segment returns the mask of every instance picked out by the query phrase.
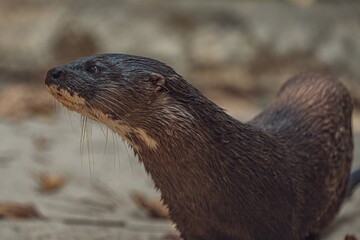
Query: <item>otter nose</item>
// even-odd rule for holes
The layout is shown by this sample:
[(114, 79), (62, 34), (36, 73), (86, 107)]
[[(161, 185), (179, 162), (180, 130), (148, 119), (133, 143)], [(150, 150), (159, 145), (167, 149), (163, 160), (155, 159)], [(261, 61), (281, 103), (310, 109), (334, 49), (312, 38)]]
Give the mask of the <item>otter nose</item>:
[(47, 73), (46, 77), (45, 82), (47, 85), (54, 84), (58, 81), (62, 79), (64, 75), (64, 71), (62, 69), (56, 68), (51, 68)]
[(64, 74), (64, 71), (60, 69), (54, 69), (54, 70), (51, 74), (51, 75), (53, 79), (57, 79), (61, 78)]

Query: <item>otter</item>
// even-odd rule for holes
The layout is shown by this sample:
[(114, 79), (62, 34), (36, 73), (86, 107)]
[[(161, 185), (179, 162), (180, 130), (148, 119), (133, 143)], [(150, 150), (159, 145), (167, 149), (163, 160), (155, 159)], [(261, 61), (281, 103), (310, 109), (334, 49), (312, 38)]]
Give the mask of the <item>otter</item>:
[(45, 80), (48, 91), (67, 108), (107, 125), (131, 146), (160, 191), (164, 202), (168, 206), (170, 216), (185, 240), (260, 240), (287, 240), (318, 239), (334, 218), (347, 194), (347, 188), (353, 154), (353, 145), (351, 121), (352, 115), (352, 99), (344, 86), (332, 77), (313, 74), (301, 74), (290, 79), (281, 88), (275, 100), (258, 115), (247, 123), (243, 123), (233, 118), (186, 81), (170, 67), (159, 61), (144, 57), (121, 54), (103, 54), (84, 58), (49, 70)]

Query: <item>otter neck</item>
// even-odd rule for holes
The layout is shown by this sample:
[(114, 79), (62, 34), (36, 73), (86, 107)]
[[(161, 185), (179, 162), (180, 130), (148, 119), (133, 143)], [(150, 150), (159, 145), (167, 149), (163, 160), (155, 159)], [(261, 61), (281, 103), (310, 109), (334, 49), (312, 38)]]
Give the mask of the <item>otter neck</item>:
[[(134, 150), (143, 164), (146, 170), (152, 177), (157, 188), (161, 190), (165, 202), (169, 205), (171, 211), (171, 204), (185, 204), (184, 208), (189, 209), (197, 205), (196, 202), (200, 204), (203, 199), (208, 199), (209, 194), (217, 194), (219, 186), (225, 186), (228, 179), (226, 173), (232, 171), (231, 166), (221, 161), (223, 157), (219, 156), (219, 148), (223, 146), (224, 141), (230, 141), (228, 135), (233, 133), (235, 125), (241, 126), (245, 125), (232, 118), (215, 105), (207, 103), (199, 106), (207, 106), (204, 108), (197, 107), (195, 115), (192, 111), (192, 105), (182, 109), (178, 106), (173, 108), (169, 107), (163, 109), (163, 114), (157, 112), (156, 116), (152, 116), (152, 121), (151, 128), (147, 128), (146, 125), (140, 125), (135, 128), (142, 129), (156, 143), (156, 147), (149, 147), (148, 143), (143, 140), (143, 136), (132, 134), (127, 138), (131, 140), (133, 145), (138, 146)], [(194, 204), (186, 205), (185, 202), (190, 202)], [(227, 136), (225, 140), (221, 136)], [(219, 171), (225, 175), (219, 174)], [(178, 195), (175, 193), (182, 193)]]

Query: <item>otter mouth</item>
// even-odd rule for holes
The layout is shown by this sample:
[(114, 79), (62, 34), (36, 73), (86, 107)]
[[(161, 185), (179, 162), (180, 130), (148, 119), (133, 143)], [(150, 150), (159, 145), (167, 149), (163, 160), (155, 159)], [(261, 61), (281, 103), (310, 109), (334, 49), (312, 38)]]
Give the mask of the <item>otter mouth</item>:
[(49, 91), (51, 95), (63, 105), (67, 108), (72, 111), (82, 112), (82, 109), (86, 108), (86, 100), (75, 93), (68, 90), (55, 85), (46, 85), (47, 90)]
[(65, 107), (71, 111), (74, 111), (79, 113), (88, 118), (105, 122), (108, 118), (107, 116), (106, 116), (100, 111), (88, 104), (85, 99), (78, 94), (73, 92), (70, 90), (63, 88), (60, 86), (52, 84), (46, 84), (46, 87), (50, 94)]
[(86, 100), (70, 87), (66, 86), (66, 81), (67, 77), (65, 69), (59, 68), (53, 68), (48, 71), (46, 75), (45, 81), (45, 85), (50, 94), (63, 105), (67, 108), (72, 111), (76, 111), (80, 113), (84, 112), (87, 107)]

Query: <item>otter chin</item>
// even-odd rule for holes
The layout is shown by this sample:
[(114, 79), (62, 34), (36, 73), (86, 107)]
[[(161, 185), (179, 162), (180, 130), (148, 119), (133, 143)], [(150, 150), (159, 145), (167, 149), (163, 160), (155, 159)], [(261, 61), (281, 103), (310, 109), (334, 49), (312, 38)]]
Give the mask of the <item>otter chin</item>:
[(159, 61), (143, 57), (121, 54), (103, 54), (84, 58), (49, 70), (45, 82), (50, 93), (67, 108), (105, 124), (130, 144), (161, 193), (164, 203), (168, 206), (170, 216), (185, 240), (231, 240), (284, 239), (289, 240), (318, 239), (333, 220), (346, 196), (353, 153), (353, 144), (351, 124), (352, 110), (352, 100), (346, 88), (337, 80), (332, 77), (314, 74), (301, 74), (290, 79), (283, 85), (272, 103), (250, 121), (243, 123), (233, 118), (185, 80), (170, 67)]

